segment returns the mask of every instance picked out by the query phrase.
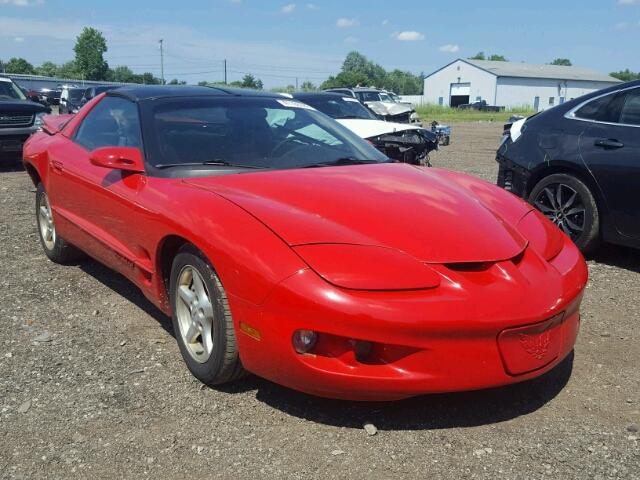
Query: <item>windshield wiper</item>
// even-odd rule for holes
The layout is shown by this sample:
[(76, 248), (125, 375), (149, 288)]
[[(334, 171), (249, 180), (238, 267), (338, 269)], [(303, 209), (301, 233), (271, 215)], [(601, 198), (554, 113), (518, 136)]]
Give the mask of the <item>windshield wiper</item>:
[(237, 168), (258, 169), (267, 168), (262, 166), (241, 164), (235, 164), (227, 161), (221, 160), (207, 160), (209, 161), (199, 162), (173, 163), (161, 164), (155, 165), (155, 168), (161, 169), (177, 167), (204, 166), (224, 166)]
[(385, 163), (375, 160), (361, 159), (357, 159), (353, 157), (343, 157), (338, 159), (326, 162), (321, 162), (313, 164), (299, 166), (302, 168), (313, 168), (333, 166), (351, 165), (366, 164)]

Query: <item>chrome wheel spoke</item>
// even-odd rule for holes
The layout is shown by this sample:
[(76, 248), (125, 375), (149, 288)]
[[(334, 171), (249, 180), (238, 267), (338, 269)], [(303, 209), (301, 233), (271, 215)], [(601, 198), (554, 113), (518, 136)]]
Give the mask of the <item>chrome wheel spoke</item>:
[(178, 290), (179, 297), (187, 307), (191, 310), (193, 305), (196, 300), (196, 296), (194, 292), (188, 287), (184, 285), (181, 285)]
[(209, 356), (213, 350), (212, 325), (211, 320), (209, 319), (203, 323), (202, 328), (202, 336), (201, 334), (202, 345), (205, 353)]
[(203, 298), (207, 297), (203, 281), (200, 276), (196, 271), (192, 269), (192, 282), (195, 294), (199, 300)]
[(192, 344), (196, 343), (197, 338), (200, 334), (200, 330), (196, 324), (196, 323), (192, 321), (189, 325), (187, 332), (184, 335), (185, 339), (187, 343)]

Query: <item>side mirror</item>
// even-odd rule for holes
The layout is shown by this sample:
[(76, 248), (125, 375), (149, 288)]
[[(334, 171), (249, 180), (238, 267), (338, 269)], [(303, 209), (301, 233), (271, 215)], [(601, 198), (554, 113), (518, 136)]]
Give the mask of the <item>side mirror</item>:
[(128, 147), (101, 147), (92, 151), (90, 157), (90, 162), (94, 165), (107, 168), (135, 173), (143, 173), (145, 169), (141, 152), (138, 148)]

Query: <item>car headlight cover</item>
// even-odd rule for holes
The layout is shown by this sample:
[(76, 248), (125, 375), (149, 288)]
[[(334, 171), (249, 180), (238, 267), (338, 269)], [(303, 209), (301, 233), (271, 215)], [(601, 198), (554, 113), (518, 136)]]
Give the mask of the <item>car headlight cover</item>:
[(312, 269), (329, 283), (344, 288), (358, 290), (411, 290), (435, 288), (440, 284), (440, 276), (427, 265), (407, 254), (391, 248), (372, 246), (345, 244), (313, 244), (294, 247), (294, 249)]
[(35, 114), (34, 126), (40, 128), (43, 126), (43, 117), (48, 114), (45, 112), (40, 112)]
[(519, 221), (517, 229), (529, 242), (532, 247), (548, 261), (553, 259), (561, 252), (564, 245), (564, 237), (560, 229), (548, 220), (542, 213), (534, 209), (528, 213)]

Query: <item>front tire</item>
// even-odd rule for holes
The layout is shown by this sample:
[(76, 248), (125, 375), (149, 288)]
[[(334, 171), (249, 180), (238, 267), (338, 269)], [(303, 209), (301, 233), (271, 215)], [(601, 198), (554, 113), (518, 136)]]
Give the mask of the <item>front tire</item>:
[(173, 313), (172, 318), (175, 335), (183, 358), (192, 374), (203, 383), (210, 386), (222, 384), (238, 379), (245, 375), (239, 356), (233, 323), (226, 293), (215, 271), (205, 256), (191, 245), (182, 248), (173, 260), (170, 279), (170, 299)]
[(48, 258), (55, 263), (66, 264), (82, 257), (81, 252), (67, 242), (57, 234), (56, 229), (48, 196), (42, 184), (40, 182), (37, 187), (35, 208), (36, 210), (36, 220), (39, 239), (43, 249)]
[(600, 242), (600, 219), (597, 204), (593, 195), (589, 189), (581, 180), (570, 174), (553, 174), (544, 178), (536, 184), (529, 196), (529, 202), (539, 210), (570, 237), (583, 253), (591, 253), (597, 248)]

